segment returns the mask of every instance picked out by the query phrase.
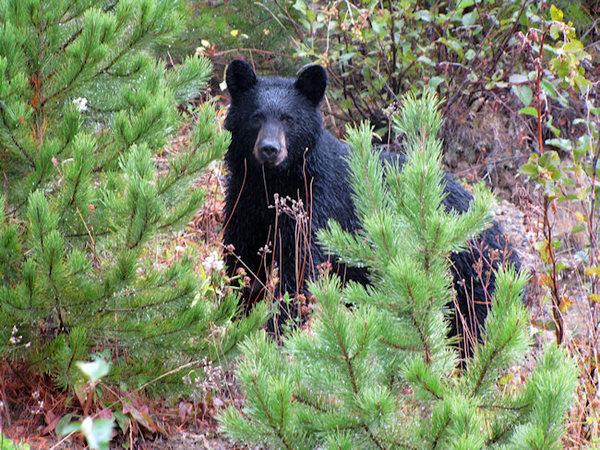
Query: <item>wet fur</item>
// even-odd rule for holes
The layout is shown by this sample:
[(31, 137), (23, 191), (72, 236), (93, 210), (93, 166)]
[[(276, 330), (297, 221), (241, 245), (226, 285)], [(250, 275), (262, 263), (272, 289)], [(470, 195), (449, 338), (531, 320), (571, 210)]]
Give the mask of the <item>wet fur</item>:
[[(275, 251), (267, 260), (277, 261), (280, 283), (275, 294), (290, 293), (306, 293), (304, 280), (316, 277), (317, 266), (330, 259), (316, 243), (315, 233), (331, 219), (336, 220), (346, 230), (355, 232), (359, 227), (351, 196), (347, 159), (350, 149), (324, 128), (317, 102), (298, 92), (296, 80), (283, 78), (258, 78), (251, 88), (234, 94), (225, 125), (232, 133), (232, 141), (225, 158), (228, 174), (226, 195), (224, 243), (235, 247), (235, 254), (226, 255), (226, 263), (231, 275), (241, 266), (256, 276), (252, 289), (247, 290), (244, 301), (247, 308), (261, 295), (261, 288), (266, 282), (269, 269), (259, 251), (269, 241), (275, 244)], [(494, 223), (464, 252), (451, 255), (452, 271), (459, 309), (472, 334), (478, 335), (488, 311), (487, 301), (494, 288), (494, 269), (498, 266), (499, 259), (492, 263), (491, 251), (496, 250), (519, 269), (519, 259), (507, 243), (498, 224)], [(253, 126), (249, 118), (258, 111), (267, 111), (274, 116), (281, 114), (291, 114), (294, 120), (286, 131), (287, 158), (279, 167), (262, 166), (252, 154), (259, 131)], [(309, 213), (308, 242), (297, 242), (298, 230), (296, 220), (285, 214), (277, 216), (273, 207), (275, 195), (302, 200)], [(468, 209), (473, 196), (447, 174), (445, 207), (462, 213)], [(346, 268), (341, 264), (334, 268), (346, 279), (368, 284), (369, 278), (366, 269)], [(404, 162), (403, 157), (397, 153), (382, 152), (382, 160)], [(281, 310), (282, 321), (297, 314), (297, 309), (293, 306)], [(453, 321), (452, 335), (464, 333), (462, 321), (457, 319)], [(480, 259), (483, 263), (483, 281), (477, 269)], [(303, 270), (296, 274), (298, 259)], [(275, 226), (278, 234), (274, 240)], [(273, 330), (278, 324), (271, 324)]]

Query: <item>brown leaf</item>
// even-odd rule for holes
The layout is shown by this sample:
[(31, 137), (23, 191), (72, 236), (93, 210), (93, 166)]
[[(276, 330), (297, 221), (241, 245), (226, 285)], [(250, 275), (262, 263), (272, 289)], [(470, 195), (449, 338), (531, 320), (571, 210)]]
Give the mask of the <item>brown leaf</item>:
[(166, 434), (165, 430), (155, 423), (154, 420), (150, 417), (147, 406), (142, 406), (138, 408), (131, 404), (125, 403), (124, 402), (123, 411), (124, 414), (129, 414), (132, 419), (141, 425), (148, 430), (152, 432), (157, 432), (162, 434)]
[(113, 418), (113, 414), (111, 409), (107, 408), (103, 408), (98, 414), (99, 418), (106, 419), (111, 419)]
[(566, 295), (564, 295), (561, 300), (559, 307), (560, 311), (564, 313), (569, 310), (572, 305), (573, 305), (573, 301)]
[(42, 430), (41, 435), (45, 435), (51, 433), (55, 429), (61, 418), (60, 416), (56, 415), (51, 411), (47, 411), (45, 414), (45, 420), (47, 424)]

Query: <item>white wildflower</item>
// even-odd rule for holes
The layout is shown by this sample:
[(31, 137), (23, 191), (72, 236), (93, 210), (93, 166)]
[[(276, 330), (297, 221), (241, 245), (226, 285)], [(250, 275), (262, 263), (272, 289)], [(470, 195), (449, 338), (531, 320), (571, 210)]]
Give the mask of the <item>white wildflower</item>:
[(78, 97), (73, 100), (72, 103), (76, 106), (78, 110), (82, 113), (88, 110), (88, 102), (87, 98), (82, 97)]
[(18, 330), (18, 328), (15, 324), (12, 329), (11, 337), (9, 340), (9, 341), (12, 345), (16, 345), (20, 343), (22, 339), (22, 336), (18, 335), (17, 336)]
[(213, 251), (209, 255), (203, 262), (203, 265), (206, 272), (217, 271), (221, 271), (224, 267), (224, 262), (220, 256), (217, 252)]

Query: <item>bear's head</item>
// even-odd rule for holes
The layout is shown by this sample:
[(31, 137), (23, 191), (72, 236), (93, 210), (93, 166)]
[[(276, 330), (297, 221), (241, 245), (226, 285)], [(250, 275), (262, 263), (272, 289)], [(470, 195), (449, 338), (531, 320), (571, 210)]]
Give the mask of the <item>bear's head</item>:
[(224, 127), (232, 133), (232, 144), (229, 157), (239, 160), (244, 159), (265, 167), (272, 171), (283, 170), (293, 166), (301, 167), (304, 156), (313, 149), (321, 134), (323, 125), (319, 105), (324, 96), (327, 83), (326, 69), (316, 64), (303, 68), (295, 79), (272, 77), (257, 77), (252, 67), (242, 60), (234, 60), (228, 66), (226, 73), (226, 82), (231, 98), (231, 102)]

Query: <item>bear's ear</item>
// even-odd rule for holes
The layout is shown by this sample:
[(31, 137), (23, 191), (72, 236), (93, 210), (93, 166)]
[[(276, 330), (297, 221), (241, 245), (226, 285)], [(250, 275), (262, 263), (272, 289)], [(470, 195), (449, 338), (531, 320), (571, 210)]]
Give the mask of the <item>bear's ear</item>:
[(252, 67), (245, 61), (237, 59), (231, 62), (228, 66), (226, 72), (226, 84), (231, 96), (234, 97), (243, 92), (252, 88), (257, 83), (257, 77)]
[(319, 104), (323, 98), (327, 84), (327, 74), (325, 69), (319, 65), (311, 65), (301, 70), (294, 84), (296, 89), (315, 105)]

